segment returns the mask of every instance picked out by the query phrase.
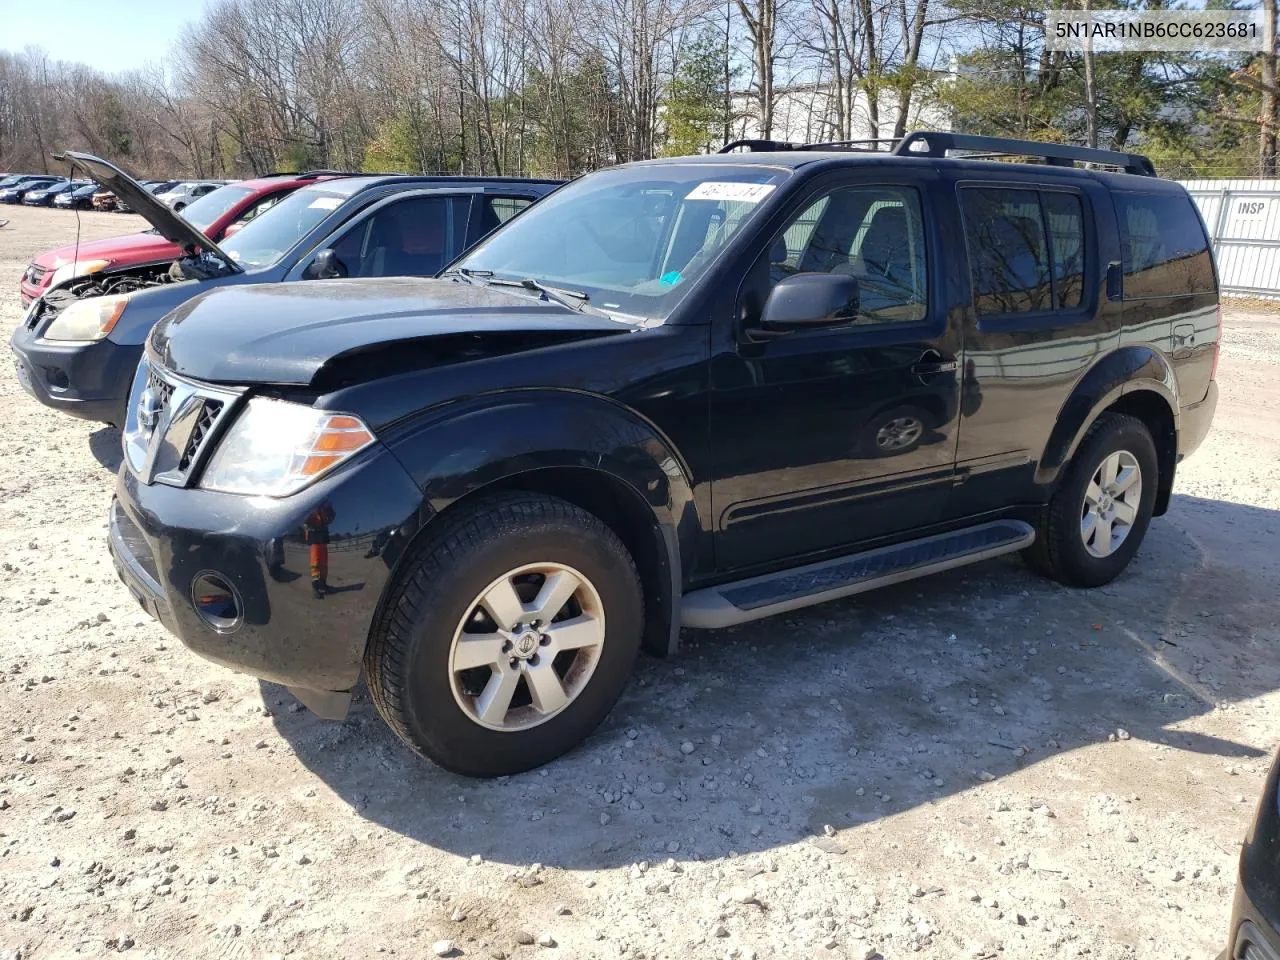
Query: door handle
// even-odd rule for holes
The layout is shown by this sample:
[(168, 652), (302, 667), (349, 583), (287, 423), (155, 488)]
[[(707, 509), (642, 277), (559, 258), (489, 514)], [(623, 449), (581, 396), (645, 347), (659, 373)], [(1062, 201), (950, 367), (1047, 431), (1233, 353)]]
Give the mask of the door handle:
[(922, 378), (955, 371), (959, 368), (956, 360), (945, 360), (940, 353), (934, 350), (930, 350), (925, 352), (917, 362), (911, 366), (910, 370), (915, 375)]
[(1106, 296), (1109, 301), (1121, 301), (1123, 297), (1123, 282), (1122, 263), (1118, 261), (1112, 261), (1108, 263), (1106, 274)]

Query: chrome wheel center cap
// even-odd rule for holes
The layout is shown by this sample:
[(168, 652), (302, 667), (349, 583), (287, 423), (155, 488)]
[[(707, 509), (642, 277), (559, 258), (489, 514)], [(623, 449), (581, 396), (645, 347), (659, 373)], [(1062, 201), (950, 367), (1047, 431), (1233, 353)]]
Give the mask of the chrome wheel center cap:
[(511, 634), (511, 650), (513, 655), (523, 660), (530, 659), (537, 651), (540, 645), (541, 636), (537, 631), (529, 628), (521, 628)]

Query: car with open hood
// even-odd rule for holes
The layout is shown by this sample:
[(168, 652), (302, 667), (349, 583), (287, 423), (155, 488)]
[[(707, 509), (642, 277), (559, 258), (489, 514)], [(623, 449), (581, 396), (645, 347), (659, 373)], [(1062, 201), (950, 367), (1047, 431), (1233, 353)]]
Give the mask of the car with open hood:
[(234, 223), (218, 244), (104, 160), (73, 155), (153, 223), (161, 238), (176, 245), (182, 252), (162, 269), (104, 268), (77, 279), (61, 280), (34, 302), (11, 338), (21, 383), (44, 404), (86, 418), (123, 425), (129, 387), (148, 333), (165, 315), (216, 287), (312, 280), (323, 277), (432, 276), (495, 226), (557, 187), (558, 181), (414, 176), (365, 176), (313, 180), (242, 226)]
[[(675, 652), (683, 628), (722, 628), (1018, 551), (1044, 574), (1075, 588), (1105, 585), (1128, 568), (1152, 519), (1166, 512), (1178, 463), (1204, 440), (1215, 405), (1220, 316), (1217, 279), (1206, 229), (1186, 189), (1158, 177), (1147, 157), (1066, 146), (922, 131), (892, 149), (747, 142), (750, 152), (646, 161), (584, 175), (510, 221), (434, 279), (358, 279), (226, 287), (186, 301), (151, 332), (128, 404), (109, 540), (119, 574), (142, 606), (199, 655), (289, 688), (321, 717), (340, 718), (363, 681), (377, 710), (409, 748), (460, 774), (510, 775), (553, 759), (589, 735), (619, 698), (641, 645), (658, 655)], [(770, 655), (805, 656), (793, 645)]]
[[(134, 196), (119, 192), (119, 199), (150, 222), (151, 230), (106, 239), (62, 246), (38, 255), (20, 278), (19, 294), (24, 307), (47, 290), (73, 278), (102, 273), (117, 277), (128, 276), (144, 280), (165, 276), (170, 264), (183, 253), (177, 237), (186, 237), (173, 212), (157, 200), (151, 191), (133, 182)], [(181, 220), (215, 242), (223, 239), (227, 231), (243, 225), (299, 187), (339, 174), (327, 170), (271, 175), (230, 184), (194, 201), (182, 211)], [(90, 168), (89, 174), (100, 182), (100, 190), (92, 195), (92, 207), (100, 210), (98, 198), (109, 193), (112, 206), (117, 202), (117, 176), (128, 176), (107, 164), (100, 176)], [(157, 225), (157, 216), (164, 226)]]

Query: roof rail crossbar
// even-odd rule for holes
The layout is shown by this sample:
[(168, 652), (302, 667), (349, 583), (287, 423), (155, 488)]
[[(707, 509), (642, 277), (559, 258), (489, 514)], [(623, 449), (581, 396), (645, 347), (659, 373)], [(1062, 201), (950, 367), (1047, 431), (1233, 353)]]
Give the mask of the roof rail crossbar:
[(909, 134), (892, 150), (895, 155), (943, 158), (952, 150), (981, 151), (1009, 156), (1039, 157), (1054, 166), (1072, 166), (1076, 162), (1100, 164), (1119, 167), (1127, 173), (1152, 177), (1157, 176), (1154, 166), (1147, 156), (1107, 150), (1016, 139), (954, 133), (917, 131)]
[(868, 144), (871, 150), (876, 150), (879, 144), (896, 144), (900, 138), (863, 138), (865, 139), (844, 140), (808, 143), (796, 146), (796, 149), (811, 150), (822, 150), (828, 148), (854, 147), (865, 149)]
[(732, 153), (735, 149), (745, 148), (748, 152), (817, 150), (832, 149), (845, 149), (875, 152), (880, 144), (895, 144), (898, 138), (869, 138), (865, 139), (832, 141), (809, 143), (797, 143), (767, 139), (740, 139), (726, 143), (717, 153)]
[(773, 151), (786, 151), (796, 149), (796, 145), (789, 142), (766, 139), (739, 139), (728, 142), (716, 152), (726, 154), (740, 148), (745, 148), (750, 152)]

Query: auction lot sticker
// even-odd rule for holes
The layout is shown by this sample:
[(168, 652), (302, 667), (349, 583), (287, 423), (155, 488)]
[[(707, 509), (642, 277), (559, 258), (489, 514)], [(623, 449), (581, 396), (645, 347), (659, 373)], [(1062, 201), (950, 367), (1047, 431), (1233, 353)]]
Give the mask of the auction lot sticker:
[(686, 196), (686, 200), (734, 201), (752, 203), (759, 203), (775, 190), (775, 185), (732, 182), (719, 182), (712, 181), (701, 183)]

